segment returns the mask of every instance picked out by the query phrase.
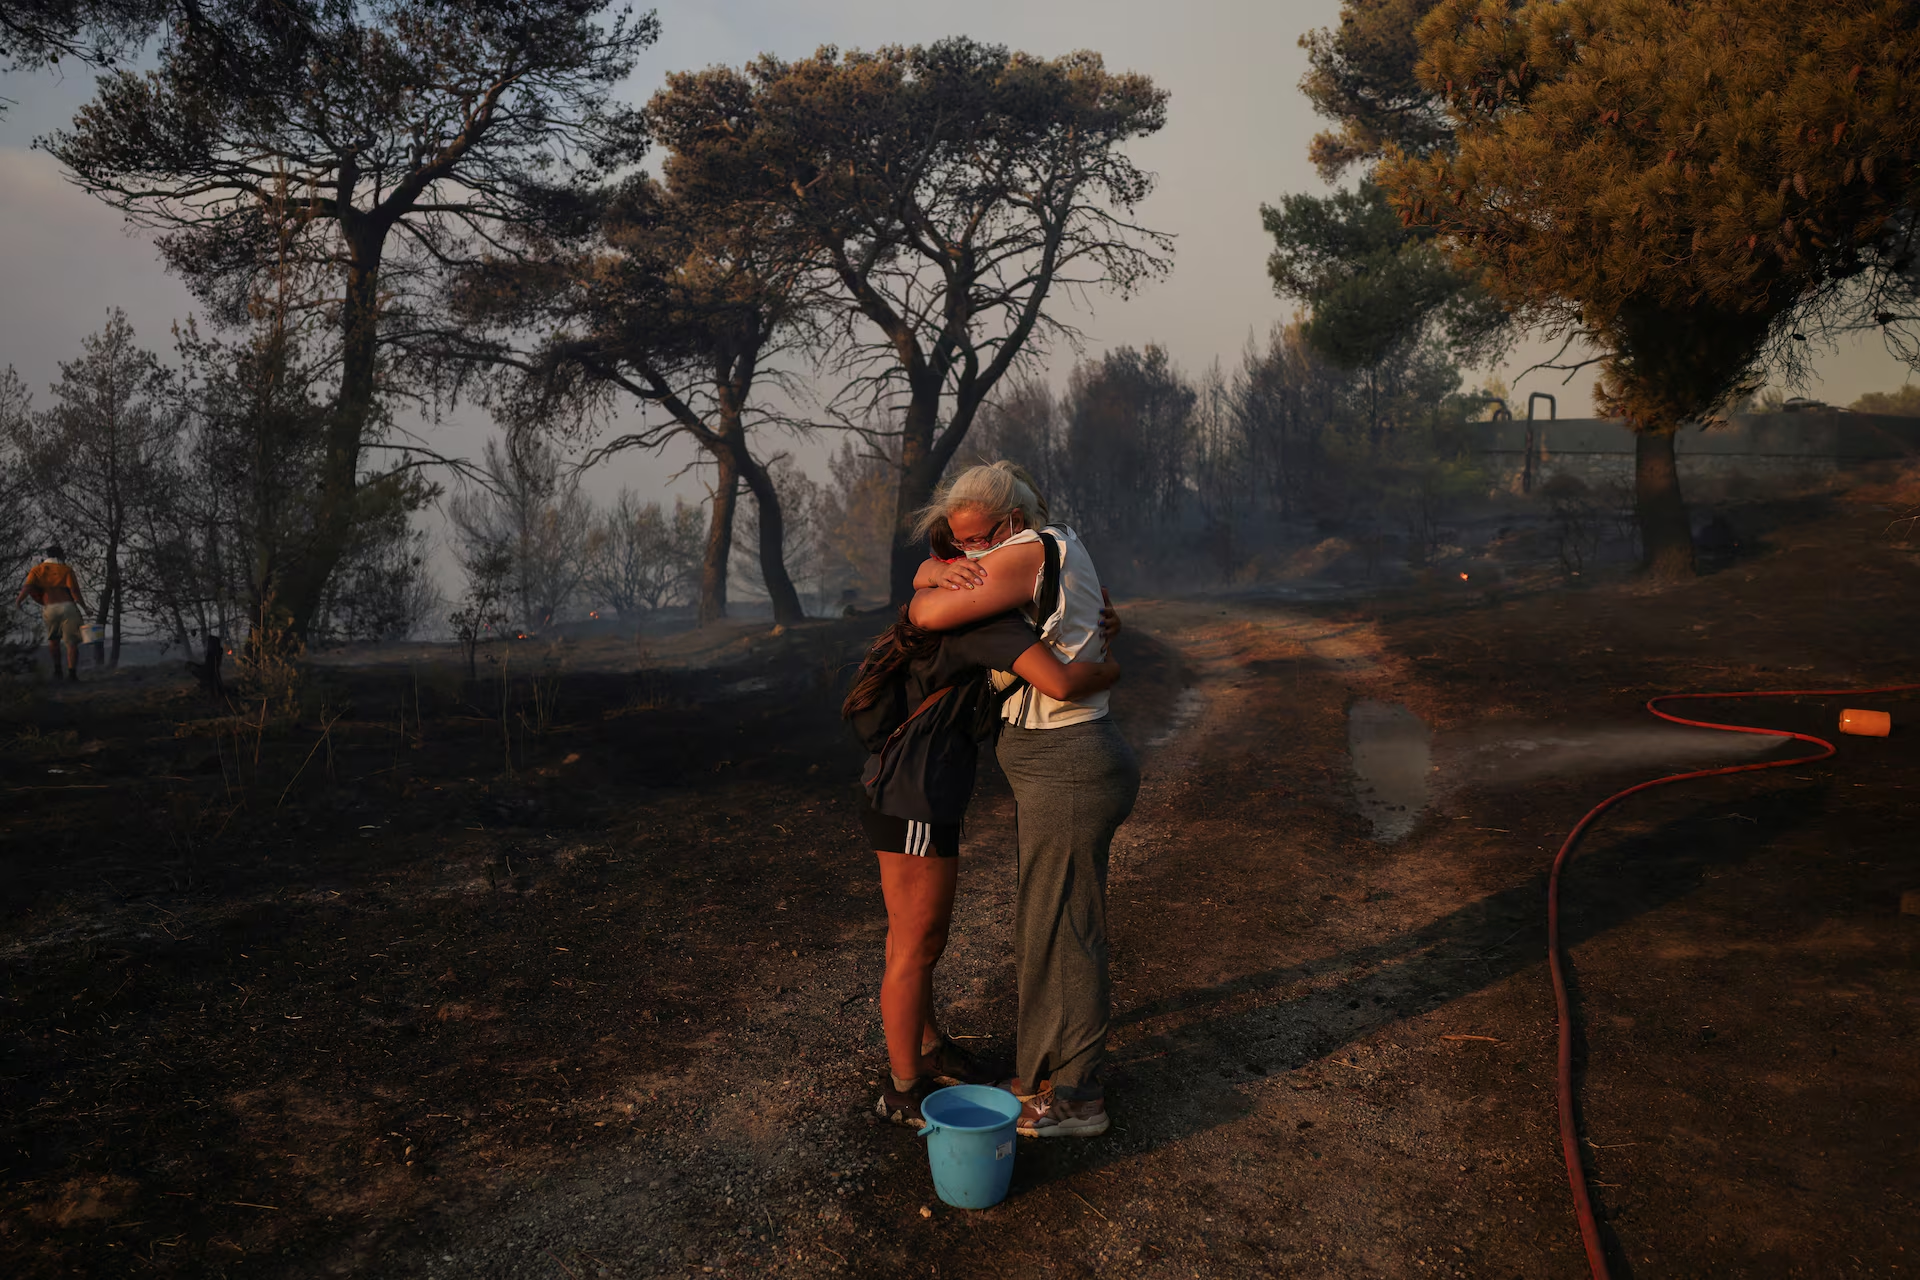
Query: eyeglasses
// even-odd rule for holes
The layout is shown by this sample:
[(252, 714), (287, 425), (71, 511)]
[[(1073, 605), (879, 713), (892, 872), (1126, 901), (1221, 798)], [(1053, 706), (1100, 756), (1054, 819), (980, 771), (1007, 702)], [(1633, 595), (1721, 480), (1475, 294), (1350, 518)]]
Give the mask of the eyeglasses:
[(987, 534), (969, 538), (952, 538), (953, 545), (958, 549), (964, 551), (989, 549), (997, 544), (999, 532), (1010, 524), (1011, 514), (991, 529)]

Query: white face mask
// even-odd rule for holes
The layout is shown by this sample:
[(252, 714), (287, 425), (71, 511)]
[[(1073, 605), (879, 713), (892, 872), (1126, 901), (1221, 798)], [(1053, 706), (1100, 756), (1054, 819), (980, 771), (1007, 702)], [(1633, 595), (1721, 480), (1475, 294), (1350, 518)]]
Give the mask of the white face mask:
[(1007, 531), (1004, 537), (990, 546), (982, 549), (961, 549), (964, 556), (970, 560), (976, 561), (996, 550), (1000, 544), (1022, 531), (1012, 528), (1011, 523), (1012, 516), (1009, 516), (993, 529), (988, 536), (999, 532), (1003, 527)]

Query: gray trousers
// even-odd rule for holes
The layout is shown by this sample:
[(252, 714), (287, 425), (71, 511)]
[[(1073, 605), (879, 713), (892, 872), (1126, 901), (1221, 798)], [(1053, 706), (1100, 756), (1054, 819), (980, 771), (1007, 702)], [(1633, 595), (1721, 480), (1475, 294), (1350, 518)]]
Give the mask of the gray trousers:
[(1100, 1073), (1106, 1054), (1111, 998), (1106, 917), (1106, 887), (1112, 837), (1131, 812), (1141, 782), (1136, 755), (1109, 717), (1063, 728), (1036, 730), (1002, 726), (996, 755), (1015, 795), (1019, 851), (1015, 941), (1019, 1002), (1015, 1068), (1028, 1089), (1049, 1076), (1058, 1095), (1078, 1101), (1104, 1097)]

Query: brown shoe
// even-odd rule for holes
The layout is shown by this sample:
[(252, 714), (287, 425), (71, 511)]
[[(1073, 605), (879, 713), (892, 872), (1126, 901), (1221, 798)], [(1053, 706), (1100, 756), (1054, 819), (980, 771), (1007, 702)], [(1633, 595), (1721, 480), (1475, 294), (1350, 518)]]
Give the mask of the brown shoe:
[(947, 1086), (962, 1084), (995, 1085), (1007, 1074), (1011, 1064), (978, 1056), (963, 1048), (950, 1039), (943, 1037), (932, 1050), (923, 1052), (924, 1067), (937, 1082)]
[(938, 1086), (930, 1080), (922, 1076), (906, 1091), (894, 1089), (889, 1078), (876, 1105), (877, 1114), (893, 1124), (915, 1130), (924, 1129), (925, 1121), (920, 1109), (920, 1102)]
[(1016, 1131), (1020, 1136), (1029, 1138), (1094, 1137), (1105, 1133), (1111, 1125), (1102, 1099), (1074, 1100), (1059, 1097), (1050, 1086), (1038, 1093), (1024, 1098), (1021, 1114), (1016, 1124)]

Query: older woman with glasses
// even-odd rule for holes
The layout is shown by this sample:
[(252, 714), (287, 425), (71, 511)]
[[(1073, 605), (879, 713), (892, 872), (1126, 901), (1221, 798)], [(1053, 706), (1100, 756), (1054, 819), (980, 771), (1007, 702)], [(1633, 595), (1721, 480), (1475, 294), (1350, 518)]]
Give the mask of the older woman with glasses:
[[(1106, 885), (1112, 837), (1131, 812), (1140, 785), (1136, 756), (1109, 716), (1107, 691), (1060, 700), (1028, 687), (1006, 701), (996, 754), (1016, 799), (1019, 854), (1015, 949), (1019, 996), (1015, 1078), (1006, 1084), (1024, 1103), (1017, 1131), (1028, 1137), (1097, 1136), (1109, 1128), (1101, 1080), (1111, 1008), (1106, 921)], [(941, 489), (918, 523), (919, 533), (949, 541), (965, 558), (928, 560), (916, 576), (910, 621), (929, 630), (949, 630), (1017, 608), (1026, 613), (1062, 663), (1103, 661), (1107, 655), (1106, 599), (1090, 554), (1072, 529), (1053, 523), (1031, 477), (1015, 463), (1003, 461), (967, 469)], [(1046, 617), (1034, 617), (1047, 563), (1042, 531), (1059, 547), (1057, 602)]]

